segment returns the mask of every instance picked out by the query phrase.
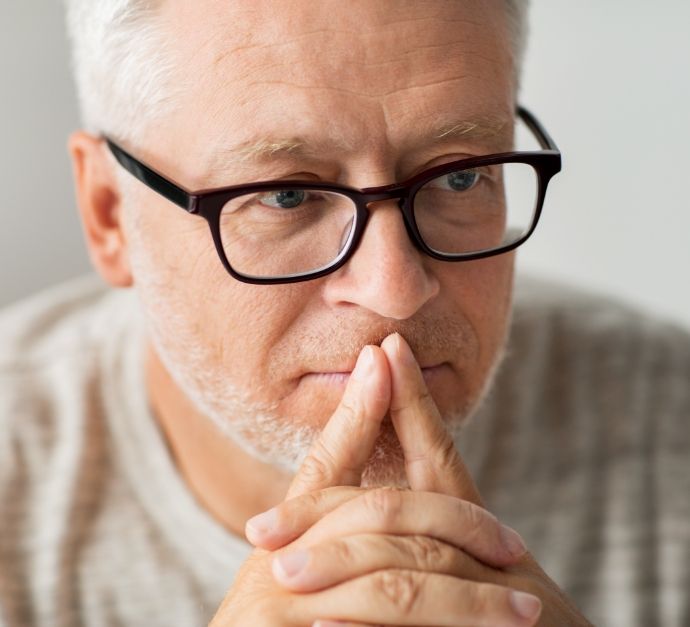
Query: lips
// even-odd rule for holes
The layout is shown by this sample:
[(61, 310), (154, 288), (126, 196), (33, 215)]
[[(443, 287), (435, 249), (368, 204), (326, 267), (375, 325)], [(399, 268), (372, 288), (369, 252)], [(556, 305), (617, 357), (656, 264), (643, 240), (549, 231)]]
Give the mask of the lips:
[(302, 377), (302, 381), (311, 381), (334, 385), (345, 387), (351, 375), (351, 371), (346, 372), (332, 372), (312, 373), (308, 373)]
[[(302, 381), (335, 385), (343, 388), (346, 386), (352, 371), (313, 372), (307, 373), (301, 377)], [(443, 371), (450, 367), (445, 362), (441, 364), (429, 367), (422, 367), (422, 374), (427, 385), (436, 379)]]

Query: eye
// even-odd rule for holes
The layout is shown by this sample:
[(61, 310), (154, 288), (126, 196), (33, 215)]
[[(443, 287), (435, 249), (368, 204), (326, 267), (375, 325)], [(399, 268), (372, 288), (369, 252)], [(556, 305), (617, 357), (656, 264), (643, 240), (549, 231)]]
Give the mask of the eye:
[(452, 173), (436, 179), (434, 186), (443, 189), (460, 192), (469, 190), (476, 185), (481, 175), (476, 170), (466, 170)]
[(307, 197), (307, 192), (299, 190), (294, 190), (290, 191), (280, 191), (268, 193), (261, 198), (261, 203), (268, 206), (285, 209), (292, 209), (302, 204)]

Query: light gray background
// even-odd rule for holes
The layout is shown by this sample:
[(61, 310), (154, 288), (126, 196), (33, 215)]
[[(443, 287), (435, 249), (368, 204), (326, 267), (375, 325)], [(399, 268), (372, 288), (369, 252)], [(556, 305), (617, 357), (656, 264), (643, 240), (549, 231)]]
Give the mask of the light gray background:
[[(689, 0), (533, 0), (532, 31), (522, 99), (542, 120), (563, 150), (565, 171), (554, 180), (542, 222), (532, 240), (520, 250), (519, 263), (523, 269), (617, 296), (690, 327), (690, 202), (687, 195), (690, 170), (690, 8)], [(78, 124), (69, 68), (61, 5), (58, 0), (0, 0), (0, 190), (0, 305), (89, 269), (73, 199), (70, 170), (65, 147), (67, 136)]]

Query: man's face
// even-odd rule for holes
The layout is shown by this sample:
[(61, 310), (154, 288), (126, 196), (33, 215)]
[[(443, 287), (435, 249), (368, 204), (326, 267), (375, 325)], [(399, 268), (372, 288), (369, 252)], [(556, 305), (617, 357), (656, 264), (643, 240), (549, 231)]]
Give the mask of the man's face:
[[(327, 181), (363, 188), (400, 182), (428, 168), (459, 159), (511, 149), (514, 102), (513, 68), (502, 0), (316, 0), (232, 2), (225, 0), (166, 0), (163, 23), (179, 51), (175, 80), (181, 91), (178, 113), (154, 124), (141, 146), (132, 147), (142, 159), (191, 190), (276, 179)], [(513, 254), (473, 262), (451, 263), (429, 259), (411, 243), (396, 202), (372, 204), (368, 225), (359, 248), (346, 266), (323, 279), (290, 285), (256, 286), (235, 281), (221, 266), (206, 221), (182, 211), (140, 185), (129, 234), (134, 277), (146, 313), (154, 345), (164, 364), (192, 401), (260, 455), (289, 467), (336, 409), (360, 349), (398, 331), (410, 342), (440, 411), (449, 423), (463, 418), (476, 403), (501, 352), (509, 315)]]

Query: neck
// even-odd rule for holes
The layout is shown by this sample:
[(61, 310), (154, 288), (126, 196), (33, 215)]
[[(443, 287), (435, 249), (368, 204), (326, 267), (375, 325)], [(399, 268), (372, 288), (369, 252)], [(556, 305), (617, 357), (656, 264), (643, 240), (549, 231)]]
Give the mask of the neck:
[(146, 383), (153, 412), (163, 431), (178, 468), (197, 499), (214, 517), (230, 531), (244, 538), (245, 524), (250, 518), (271, 508), (284, 500), (291, 478), (275, 468), (252, 457), (225, 435), (221, 433), (212, 421), (198, 412), (172, 378), (153, 349), (148, 347), (146, 364)]

